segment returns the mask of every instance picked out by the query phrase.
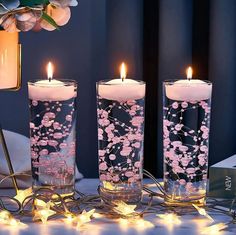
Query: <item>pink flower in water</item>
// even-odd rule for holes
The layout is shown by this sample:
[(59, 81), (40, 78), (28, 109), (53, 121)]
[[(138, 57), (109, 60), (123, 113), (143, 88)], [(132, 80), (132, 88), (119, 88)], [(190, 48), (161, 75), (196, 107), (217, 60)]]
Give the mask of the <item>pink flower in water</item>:
[(179, 146), (179, 150), (183, 152), (184, 152), (188, 151), (188, 147), (183, 145), (181, 146)]
[(136, 148), (140, 148), (141, 146), (140, 142), (136, 142), (133, 144), (131, 145)]
[(187, 168), (186, 171), (188, 174), (194, 174), (196, 170), (195, 168), (189, 167), (191, 168)]
[(175, 126), (175, 130), (180, 131), (182, 129), (183, 125), (184, 124), (176, 124)]
[(103, 110), (101, 110), (101, 117), (105, 119), (108, 119), (108, 115), (109, 116), (107, 111)]
[(113, 141), (113, 145), (114, 144), (120, 143), (120, 137), (115, 136), (112, 140)]
[(188, 107), (188, 103), (184, 101), (184, 102), (181, 103), (182, 108), (187, 108)]
[(144, 117), (140, 116), (136, 116), (134, 117), (133, 117), (131, 121), (129, 122), (131, 122), (133, 126), (135, 126), (139, 127), (144, 121)]
[(204, 166), (206, 163), (206, 162), (205, 158), (199, 158), (198, 156), (199, 161), (198, 159), (198, 162), (200, 166)]
[(31, 145), (35, 145), (37, 142), (37, 140), (35, 138), (31, 137), (30, 140)]
[(172, 125), (172, 121), (171, 123), (170, 121), (165, 119), (163, 122), (163, 125), (169, 127), (167, 126), (171, 126)]
[(118, 182), (120, 179), (118, 175), (116, 175), (112, 177), (112, 179), (114, 182)]
[(110, 160), (115, 160), (116, 159), (116, 155), (114, 154), (110, 154), (109, 157)]
[(66, 115), (66, 121), (67, 121), (71, 122), (72, 120), (72, 116), (70, 115)]
[(200, 145), (200, 150), (204, 152), (208, 152), (208, 147), (206, 145), (202, 145), (201, 147)]
[(124, 146), (120, 153), (122, 156), (127, 156), (131, 153), (132, 149), (133, 148)]
[(34, 100), (33, 99), (32, 104), (33, 106), (37, 106), (38, 105), (38, 101)]
[(183, 171), (182, 167), (178, 166), (174, 166), (173, 168), (173, 172), (176, 173), (184, 173), (184, 169)]
[(114, 134), (112, 133), (110, 133), (107, 135), (109, 140), (113, 139), (114, 138)]
[(104, 131), (100, 128), (98, 128), (98, 139), (101, 140), (103, 139), (103, 135)]
[(52, 122), (50, 121), (45, 118), (45, 120), (44, 118), (41, 122), (42, 125), (46, 127), (50, 127), (52, 124)]
[(101, 157), (105, 156), (106, 152), (106, 150), (99, 150), (98, 153), (100, 157)]
[(174, 141), (170, 143), (172, 144), (172, 146), (176, 147), (174, 148), (182, 146), (182, 142), (180, 141)]
[(202, 136), (203, 139), (208, 139), (209, 138), (209, 134), (204, 132)]
[(48, 113), (45, 113), (44, 117), (46, 117), (50, 119), (55, 119), (55, 113), (51, 112), (46, 112)]
[(110, 123), (111, 122), (107, 119), (103, 118), (104, 119), (99, 119), (98, 121), (99, 125), (104, 126), (108, 126)]
[(60, 123), (56, 122), (53, 123), (53, 128), (56, 129), (58, 129), (60, 127)]
[(48, 142), (48, 146), (49, 145), (54, 147), (58, 145), (58, 141), (54, 140), (49, 140)]
[(60, 132), (55, 132), (53, 135), (54, 138), (57, 139), (61, 139), (63, 136), (64, 135)]
[(46, 146), (48, 142), (45, 140), (41, 140), (37, 143), (42, 146)]
[(142, 166), (141, 162), (140, 161), (136, 161), (138, 162), (135, 162), (134, 166), (137, 168), (141, 168)]
[(200, 127), (200, 130), (204, 132), (209, 132), (209, 128), (208, 128), (204, 125)]
[(128, 134), (127, 138), (129, 139), (127, 140), (133, 141), (135, 139), (135, 135), (133, 134)]
[(136, 111), (135, 110), (131, 110), (130, 109), (129, 114), (132, 116), (136, 115)]
[(106, 181), (106, 177), (107, 178), (105, 174), (101, 174), (100, 177), (99, 177), (101, 181)]
[(178, 102), (173, 102), (172, 107), (173, 109), (177, 109), (179, 105), (178, 106)]
[(106, 170), (108, 168), (106, 163), (104, 162), (102, 163), (100, 163), (99, 166), (99, 170)]
[(129, 147), (128, 146), (130, 145), (130, 141), (129, 140), (125, 138), (123, 142), (123, 146)]
[(36, 152), (32, 151), (31, 152), (31, 158), (33, 159), (37, 159), (38, 158), (38, 154)]
[(173, 162), (172, 160), (171, 166), (174, 167), (179, 166), (179, 161), (178, 160), (174, 160)]
[(189, 166), (188, 165), (190, 161), (191, 160), (186, 157), (185, 157), (181, 159), (181, 162), (182, 166), (187, 167), (185, 166)]
[(169, 138), (165, 138), (163, 142), (165, 148), (166, 147), (170, 144), (170, 139)]
[(131, 171), (127, 171), (126, 173), (125, 171), (125, 176), (128, 177), (133, 177), (134, 175), (135, 174)]

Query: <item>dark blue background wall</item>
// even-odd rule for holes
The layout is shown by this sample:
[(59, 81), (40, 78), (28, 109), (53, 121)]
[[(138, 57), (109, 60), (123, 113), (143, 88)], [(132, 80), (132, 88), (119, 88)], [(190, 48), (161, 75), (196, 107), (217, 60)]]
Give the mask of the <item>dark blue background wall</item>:
[(48, 32), (44, 31), (37, 33), (33, 32), (21, 33), (20, 37), (22, 45), (22, 74), (23, 84), (21, 90), (17, 92), (0, 92), (0, 104), (1, 110), (0, 117), (0, 121), (4, 129), (14, 131), (29, 136), (29, 131), (28, 126), (29, 118), (27, 92), (27, 81), (33, 79), (42, 78), (46, 78), (45, 66), (50, 59), (55, 65), (55, 77), (60, 78), (67, 78), (77, 80), (79, 85), (78, 98), (78, 139), (78, 148), (77, 161), (80, 171), (87, 177), (98, 177), (97, 170), (97, 141), (96, 118), (96, 81), (113, 77), (119, 75), (118, 66), (123, 60), (127, 62), (130, 76), (141, 79), (142, 62), (141, 49), (141, 25), (142, 20), (141, 16), (142, 10), (140, 0), (135, 1), (131, 0), (98, 0), (80, 0), (78, 7), (72, 9), (72, 17), (68, 24), (59, 31)]
[(49, 32), (43, 31), (39, 33), (30, 32), (21, 34), (21, 41), (23, 45), (23, 86), (19, 92), (0, 92), (0, 120), (4, 128), (28, 135), (27, 80), (46, 77), (45, 67), (48, 60), (52, 60), (56, 67), (56, 77), (75, 79), (79, 82), (78, 103), (78, 148), (77, 161), (79, 168), (86, 177), (97, 177), (97, 141), (96, 118), (96, 98), (95, 83), (99, 80), (119, 76), (118, 66), (124, 60), (128, 65), (128, 71), (129, 77), (145, 80), (147, 84), (146, 107), (145, 157), (145, 167), (161, 178), (162, 174), (162, 80), (184, 77), (185, 68), (193, 62), (194, 76), (203, 79), (208, 79), (213, 82), (212, 117), (212, 123), (211, 127), (209, 165), (228, 157), (236, 152), (235, 140), (236, 136), (235, 88), (236, 80), (235, 76), (236, 64), (236, 0), (230, 0), (91, 0), (79, 0), (79, 6), (72, 10), (72, 17), (69, 23), (59, 31)]

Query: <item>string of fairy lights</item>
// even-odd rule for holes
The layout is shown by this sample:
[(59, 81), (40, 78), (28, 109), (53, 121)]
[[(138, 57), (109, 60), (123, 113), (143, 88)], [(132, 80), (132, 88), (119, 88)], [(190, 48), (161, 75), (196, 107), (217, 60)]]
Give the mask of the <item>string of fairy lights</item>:
[[(139, 208), (135, 205), (129, 205), (122, 201), (103, 201), (99, 194), (87, 195), (77, 190), (73, 196), (61, 197), (61, 195), (56, 193), (52, 190), (47, 188), (40, 188), (33, 192), (31, 188), (23, 190), (16, 189), (16, 195), (12, 197), (4, 195), (0, 195), (0, 224), (19, 229), (25, 229), (28, 225), (23, 222), (28, 216), (34, 221), (40, 221), (45, 224), (48, 220), (60, 218), (66, 224), (68, 224), (78, 230), (91, 221), (96, 219), (105, 218), (117, 222), (123, 227), (135, 226), (139, 230), (155, 227), (155, 224), (145, 219), (146, 215), (154, 214), (160, 221), (160, 223), (170, 226), (176, 226), (182, 223), (181, 217), (188, 214), (193, 215), (197, 213), (208, 220), (209, 224), (201, 229), (201, 234), (215, 234), (223, 229), (227, 229), (230, 224), (236, 223), (236, 211), (233, 209), (235, 205), (235, 200), (226, 200), (208, 199), (206, 205), (203, 207), (193, 204), (189, 207), (179, 206), (171, 206), (164, 203), (162, 199), (166, 196), (162, 185), (148, 171), (144, 170), (144, 174), (152, 180), (154, 184), (148, 184), (143, 187), (145, 200), (143, 200)], [(221, 222), (216, 223), (210, 214), (208, 214), (213, 212), (229, 216), (230, 220), (228, 223)], [(5, 180), (13, 175), (10, 175), (1, 180), (0, 185)], [(20, 174), (14, 174), (15, 177)]]

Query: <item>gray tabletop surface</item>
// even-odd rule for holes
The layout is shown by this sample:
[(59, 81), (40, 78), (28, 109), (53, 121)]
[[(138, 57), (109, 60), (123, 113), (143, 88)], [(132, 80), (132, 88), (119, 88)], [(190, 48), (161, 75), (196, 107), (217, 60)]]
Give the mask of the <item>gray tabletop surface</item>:
[[(177, 225), (164, 224), (162, 220), (158, 218), (154, 213), (145, 217), (145, 219), (151, 222), (154, 226), (150, 228), (144, 228), (137, 226), (123, 226), (118, 223), (114, 221), (102, 218), (96, 219), (91, 219), (93, 220), (82, 227), (84, 228), (77, 230), (73, 226), (65, 224), (62, 220), (50, 220), (47, 224), (28, 222), (28, 227), (24, 229), (10, 228), (6, 226), (0, 225), (0, 235), (66, 235), (70, 235), (81, 234), (85, 235), (89, 234), (94, 235), (115, 235), (126, 234), (130, 235), (139, 234), (162, 235), (200, 235), (203, 227), (211, 224), (210, 222), (202, 216), (194, 215), (186, 215), (181, 217), (181, 224)], [(96, 193), (97, 187), (99, 182), (98, 179), (84, 179), (76, 184), (76, 188), (85, 193)], [(236, 225), (230, 225), (227, 230), (212, 234), (213, 235), (236, 235)], [(215, 213), (210, 215), (215, 219), (215, 223), (222, 222), (227, 223), (231, 219), (225, 215), (215, 214)], [(8, 194), (12, 193), (12, 190), (1, 189), (1, 193)]]

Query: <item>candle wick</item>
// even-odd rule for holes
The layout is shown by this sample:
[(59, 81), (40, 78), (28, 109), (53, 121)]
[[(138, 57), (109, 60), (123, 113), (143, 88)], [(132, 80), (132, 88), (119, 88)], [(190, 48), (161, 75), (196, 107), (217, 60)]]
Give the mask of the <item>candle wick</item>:
[(50, 83), (52, 79), (53, 78), (49, 77), (49, 81)]
[(124, 77), (122, 77), (122, 82), (124, 82)]

